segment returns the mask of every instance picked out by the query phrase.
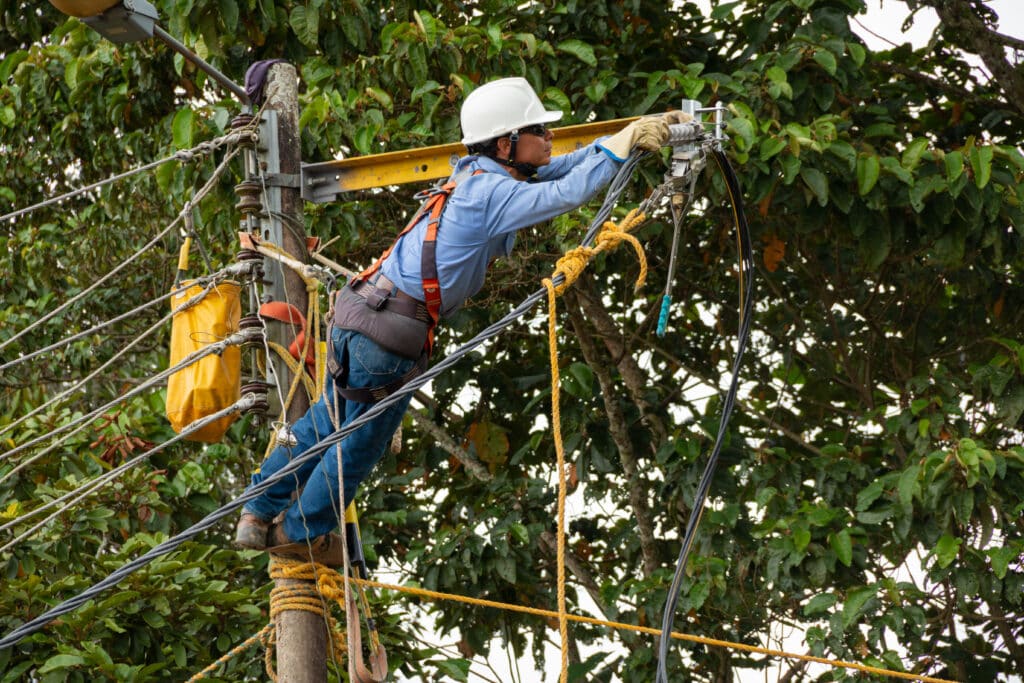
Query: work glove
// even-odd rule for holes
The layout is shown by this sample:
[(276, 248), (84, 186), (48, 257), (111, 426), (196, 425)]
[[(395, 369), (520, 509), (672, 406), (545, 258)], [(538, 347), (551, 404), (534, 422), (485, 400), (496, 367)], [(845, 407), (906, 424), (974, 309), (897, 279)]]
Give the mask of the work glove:
[(597, 144), (602, 149), (614, 159), (621, 162), (626, 160), (634, 147), (649, 151), (655, 151), (666, 144), (670, 136), (669, 125), (687, 122), (693, 117), (681, 111), (670, 111), (663, 115), (657, 116), (646, 116), (632, 122), (618, 133)]

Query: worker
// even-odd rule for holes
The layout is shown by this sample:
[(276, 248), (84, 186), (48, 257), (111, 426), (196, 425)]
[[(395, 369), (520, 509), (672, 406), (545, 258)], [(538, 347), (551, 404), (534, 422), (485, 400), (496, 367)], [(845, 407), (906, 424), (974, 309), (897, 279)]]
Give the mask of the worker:
[[(483, 287), (487, 266), (493, 259), (510, 255), (518, 231), (581, 206), (608, 184), (634, 147), (654, 151), (668, 142), (669, 125), (690, 119), (680, 111), (635, 120), (618, 133), (568, 154), (552, 158), (552, 134), (547, 126), (563, 117), (561, 111), (547, 110), (524, 77), (498, 79), (478, 87), (466, 97), (460, 113), (463, 140), (470, 154), (459, 159), (448, 183), (432, 193), (390, 249), (368, 270), (348, 282), (335, 297), (329, 345), (326, 397), (317, 402), (291, 428), (295, 443), (277, 445), (252, 478), (251, 487), (259, 484), (338, 428), (351, 422), (425, 369), (437, 320), (451, 314)], [(381, 458), (412, 397), (409, 393), (340, 441), (341, 472), (337, 446), (326, 450), (246, 503), (236, 530), (236, 546), (337, 562), (341, 539), (332, 533), (358, 486)]]

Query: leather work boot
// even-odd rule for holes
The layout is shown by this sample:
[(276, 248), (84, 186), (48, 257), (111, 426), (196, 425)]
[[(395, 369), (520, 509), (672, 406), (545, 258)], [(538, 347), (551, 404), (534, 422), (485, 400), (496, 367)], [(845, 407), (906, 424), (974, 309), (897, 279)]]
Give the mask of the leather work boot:
[(238, 547), (256, 550), (265, 550), (267, 543), (267, 538), (270, 522), (262, 519), (250, 512), (243, 512), (236, 527), (236, 533), (234, 544)]
[(280, 524), (272, 524), (266, 536), (267, 552), (272, 554), (285, 556), (296, 559), (315, 562), (332, 567), (339, 567), (344, 565), (344, 541), (340, 535), (331, 533), (311, 539), (297, 542), (292, 542), (285, 534), (283, 528)]

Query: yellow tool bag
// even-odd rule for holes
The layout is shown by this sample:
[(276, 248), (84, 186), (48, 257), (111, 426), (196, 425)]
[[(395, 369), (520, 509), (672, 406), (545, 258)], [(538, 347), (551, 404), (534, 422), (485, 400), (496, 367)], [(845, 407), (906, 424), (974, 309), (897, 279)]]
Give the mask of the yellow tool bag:
[[(172, 374), (168, 380), (166, 415), (175, 431), (179, 433), (195, 421), (213, 414), (234, 404), (240, 397), (241, 349), (236, 345), (230, 345), (219, 354), (213, 353)], [(170, 349), (170, 367), (176, 365), (190, 355), (238, 331), (241, 308), (239, 283), (223, 282), (215, 286), (193, 305), (187, 307), (173, 315)], [(217, 420), (188, 435), (187, 440), (211, 443), (218, 442), (237, 418), (236, 412)], [(203, 293), (204, 287), (186, 280), (169, 299), (173, 311)]]

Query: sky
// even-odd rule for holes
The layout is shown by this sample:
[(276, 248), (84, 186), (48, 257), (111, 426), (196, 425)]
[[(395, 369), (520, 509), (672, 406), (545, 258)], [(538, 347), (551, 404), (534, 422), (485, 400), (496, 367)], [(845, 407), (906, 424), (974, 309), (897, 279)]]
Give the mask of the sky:
[[(915, 17), (914, 24), (905, 35), (900, 28), (910, 12), (901, 0), (866, 0), (867, 13), (859, 16), (860, 27), (855, 22), (852, 27), (871, 49), (883, 49), (890, 46), (886, 41), (900, 43), (910, 40), (914, 45), (922, 45), (927, 41), (938, 22), (936, 13), (930, 8), (920, 10)], [(1024, 0), (989, 0), (986, 4), (999, 16), (998, 26), (1001, 33), (1018, 38), (1024, 39)]]
[[(923, 9), (918, 12), (908, 32), (902, 32), (902, 25), (910, 13), (905, 3), (900, 0), (866, 0), (867, 12), (858, 16), (852, 27), (871, 49), (888, 49), (892, 43), (899, 44), (909, 41), (916, 46), (926, 44), (939, 20), (933, 9)], [(1024, 0), (990, 0), (986, 4), (997, 13), (999, 32), (1024, 40)], [(781, 630), (771, 634), (772, 642), (763, 645), (792, 652), (806, 652), (800, 632)], [(789, 661), (784, 661), (762, 673), (744, 672), (737, 678), (742, 683), (770, 683), (778, 680), (781, 671), (788, 667)], [(560, 668), (560, 653), (558, 645), (547, 646), (547, 665), (543, 681), (557, 681)], [(513, 678), (507, 675), (509, 664), (499, 646), (492, 650), (491, 665), (503, 676), (500, 680), (509, 681)], [(519, 662), (518, 673), (524, 681), (536, 680), (532, 660)], [(828, 669), (823, 665), (810, 664), (807, 673), (819, 675)], [(693, 0), (708, 11), (709, 0)], [(574, 512), (567, 510), (567, 519), (572, 519)], [(483, 680), (471, 675), (470, 681)], [(552, 636), (557, 642), (557, 632)]]

